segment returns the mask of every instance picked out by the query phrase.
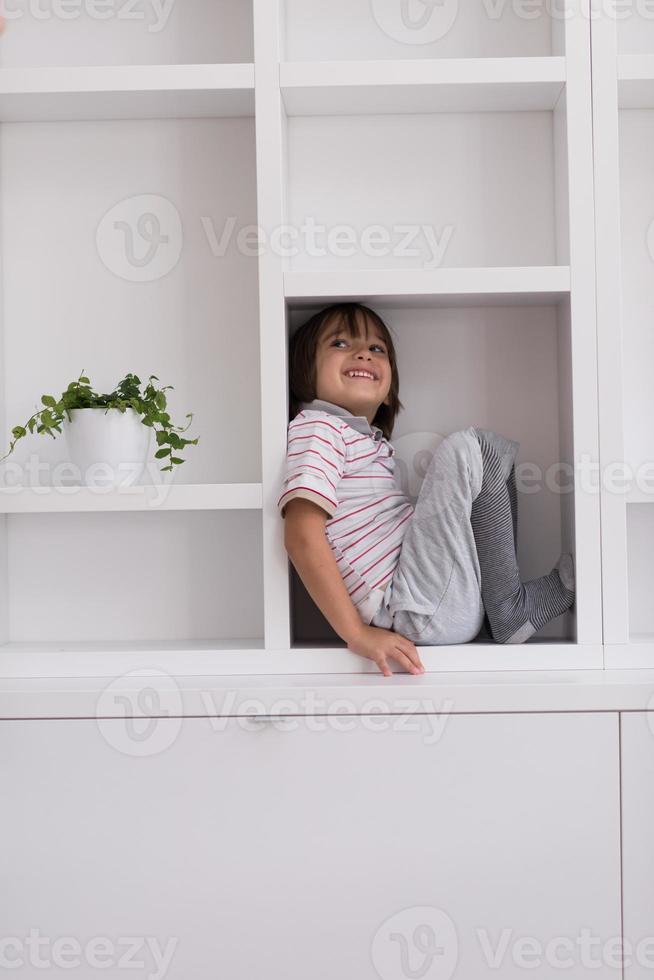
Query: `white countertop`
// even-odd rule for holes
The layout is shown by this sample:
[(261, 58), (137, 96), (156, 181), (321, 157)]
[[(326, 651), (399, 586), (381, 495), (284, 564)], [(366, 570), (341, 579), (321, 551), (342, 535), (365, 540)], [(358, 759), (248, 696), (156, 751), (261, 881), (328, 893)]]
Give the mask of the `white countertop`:
[(300, 674), (201, 676), (174, 676), (155, 670), (134, 671), (117, 677), (0, 679), (0, 719), (175, 716), (201, 717), (259, 715), (321, 715), (333, 713), (368, 714), (594, 711), (654, 711), (654, 669), (597, 670), (553, 671), (433, 672), (418, 677), (403, 673), (387, 677), (368, 674)]

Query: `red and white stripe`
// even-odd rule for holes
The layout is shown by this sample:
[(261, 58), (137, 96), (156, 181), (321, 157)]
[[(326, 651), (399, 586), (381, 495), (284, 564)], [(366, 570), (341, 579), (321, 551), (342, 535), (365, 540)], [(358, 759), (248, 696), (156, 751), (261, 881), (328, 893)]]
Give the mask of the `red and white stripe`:
[(394, 449), (384, 437), (376, 441), (371, 434), (360, 434), (340, 416), (325, 412), (304, 409), (289, 423), (285, 480), (277, 505), (283, 517), (285, 505), (294, 497), (304, 497), (321, 506), (328, 515), (325, 530), (347, 589), (355, 605), (361, 605), (373, 589), (383, 590), (391, 580), (399, 559), (403, 537), (414, 507), (396, 484)]

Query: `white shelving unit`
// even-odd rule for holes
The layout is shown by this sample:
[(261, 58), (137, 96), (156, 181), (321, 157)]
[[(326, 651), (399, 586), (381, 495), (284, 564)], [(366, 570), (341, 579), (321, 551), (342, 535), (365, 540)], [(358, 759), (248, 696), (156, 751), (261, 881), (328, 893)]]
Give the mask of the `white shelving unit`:
[(654, 583), (650, 548), (654, 542), (654, 443), (650, 422), (653, 405), (650, 365), (653, 351), (650, 319), (654, 294), (652, 290), (654, 194), (651, 178), (654, 150), (652, 127), (654, 120), (654, 25), (635, 8), (627, 18), (614, 20), (598, 10), (592, 24), (593, 92), (597, 234), (597, 276), (601, 453), (602, 467), (609, 475), (602, 490), (602, 523), (605, 649), (607, 667), (642, 667), (654, 665), (654, 621), (651, 596)]
[(225, 64), (221, 65), (173, 65), (25, 68), (0, 68), (0, 122), (44, 121), (252, 116), (254, 112), (254, 64)]
[(542, 57), (538, 58), (432, 59), (347, 62), (331, 61), (309, 62), (285, 62), (280, 65), (280, 81), (285, 111), (288, 116), (488, 111), (553, 110), (565, 84), (565, 57)]
[[(567, 19), (521, 18), (509, 10), (497, 21), (472, 4), (440, 35), (417, 45), (368, 2), (347, 0), (193, 0), (156, 33), (127, 23), (11, 24), (2, 43), (0, 67), (0, 173), (3, 285), (1, 433), (29, 417), (43, 392), (58, 392), (83, 369), (106, 391), (128, 371), (170, 382), (172, 419), (194, 411), (193, 434), (201, 437), (167, 485), (153, 465), (149, 486), (123, 495), (26, 484), (17, 491), (14, 471), (0, 492), (0, 676), (111, 675), (121, 670), (155, 666), (176, 674), (369, 672), (376, 669), (345, 649), (291, 577), (276, 502), (283, 472), (288, 418), (287, 347), (289, 335), (309, 313), (341, 298), (374, 304), (396, 337), (404, 405), (393, 438), (413, 496), (412, 462), (423, 439), (476, 423), (520, 440), (520, 462), (531, 465), (531, 488), (520, 497), (519, 559), (525, 579), (548, 572), (564, 549), (577, 556), (577, 609), (519, 648), (482, 643), (420, 651), (430, 670), (577, 669), (603, 666), (599, 498), (576, 485), (557, 491), (559, 460), (570, 468), (599, 459), (590, 47), (590, 19), (584, 6)], [(54, 473), (66, 459), (63, 441), (31, 437), (9, 459), (27, 474), (33, 453)], [(134, 238), (142, 213), (154, 214), (173, 264), (139, 261), (149, 245)], [(117, 221), (133, 228), (119, 261), (103, 236)], [(252, 247), (252, 226), (259, 225), (262, 247)], [(78, 63), (83, 49), (93, 67)]]

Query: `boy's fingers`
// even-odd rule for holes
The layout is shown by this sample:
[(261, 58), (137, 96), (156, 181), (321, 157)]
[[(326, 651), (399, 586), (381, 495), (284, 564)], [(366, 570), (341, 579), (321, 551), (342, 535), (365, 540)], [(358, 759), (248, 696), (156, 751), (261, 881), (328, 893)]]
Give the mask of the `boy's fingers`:
[(398, 646), (392, 655), (397, 662), (411, 673), (418, 672), (419, 668)]
[(411, 651), (407, 654), (414, 664), (420, 669), (425, 669), (420, 659), (420, 657), (417, 651)]
[(380, 670), (385, 676), (391, 676), (392, 672), (389, 667), (384, 656), (382, 654), (378, 659), (377, 663)]
[(399, 647), (406, 656), (420, 669), (424, 669), (423, 665), (420, 659), (419, 653), (415, 647), (411, 645), (409, 645), (409, 641), (406, 641), (406, 646)]

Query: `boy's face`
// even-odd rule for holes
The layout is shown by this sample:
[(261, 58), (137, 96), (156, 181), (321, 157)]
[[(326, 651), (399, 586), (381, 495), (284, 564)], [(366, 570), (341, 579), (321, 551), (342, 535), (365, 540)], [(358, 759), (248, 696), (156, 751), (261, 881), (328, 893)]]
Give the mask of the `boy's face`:
[[(392, 375), (386, 344), (374, 325), (368, 323), (368, 336), (365, 335), (366, 324), (361, 315), (357, 313), (358, 335), (354, 338), (350, 337), (338, 318), (333, 319), (323, 329), (319, 338), (316, 353), (316, 397), (343, 407), (355, 415), (365, 416), (371, 424), (381, 403), (388, 404)], [(366, 376), (354, 375), (354, 371), (365, 372)]]

